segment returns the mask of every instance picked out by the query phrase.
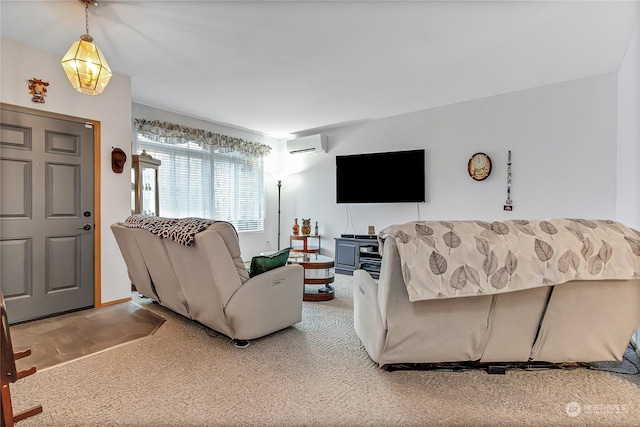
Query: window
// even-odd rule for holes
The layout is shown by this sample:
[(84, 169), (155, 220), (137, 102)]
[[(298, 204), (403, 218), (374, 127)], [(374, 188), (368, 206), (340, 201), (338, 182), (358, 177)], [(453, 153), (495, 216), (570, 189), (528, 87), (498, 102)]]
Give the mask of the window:
[(152, 141), (138, 133), (137, 138), (137, 152), (144, 150), (149, 154), (162, 162), (159, 171), (159, 194), (161, 215), (165, 217), (200, 217), (227, 221), (233, 224), (238, 231), (260, 231), (264, 230), (265, 199), (262, 157), (250, 156), (237, 152), (222, 153), (209, 146), (190, 142), (171, 144)]

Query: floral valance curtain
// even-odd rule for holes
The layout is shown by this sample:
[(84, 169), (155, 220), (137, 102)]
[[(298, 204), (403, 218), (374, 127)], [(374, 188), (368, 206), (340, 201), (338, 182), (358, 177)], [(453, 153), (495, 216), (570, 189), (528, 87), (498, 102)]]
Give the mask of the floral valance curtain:
[(269, 154), (271, 147), (263, 143), (247, 141), (241, 138), (224, 135), (204, 130), (156, 120), (134, 119), (134, 124), (136, 132), (153, 141), (171, 144), (178, 144), (190, 142), (194, 142), (201, 146), (208, 146), (220, 152), (238, 152), (253, 157), (263, 157)]

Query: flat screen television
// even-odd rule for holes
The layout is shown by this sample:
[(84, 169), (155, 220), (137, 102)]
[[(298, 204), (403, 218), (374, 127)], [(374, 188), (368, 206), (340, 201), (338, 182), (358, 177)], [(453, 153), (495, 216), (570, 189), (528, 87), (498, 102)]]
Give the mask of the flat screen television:
[(398, 151), (336, 156), (336, 202), (340, 204), (353, 203), (382, 203), (425, 202), (425, 149)]

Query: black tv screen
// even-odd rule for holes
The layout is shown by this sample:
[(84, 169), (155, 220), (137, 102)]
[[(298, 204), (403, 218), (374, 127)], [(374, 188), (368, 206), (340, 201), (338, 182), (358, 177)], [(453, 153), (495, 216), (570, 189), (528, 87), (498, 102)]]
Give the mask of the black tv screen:
[(425, 149), (336, 156), (336, 203), (384, 203), (425, 202)]

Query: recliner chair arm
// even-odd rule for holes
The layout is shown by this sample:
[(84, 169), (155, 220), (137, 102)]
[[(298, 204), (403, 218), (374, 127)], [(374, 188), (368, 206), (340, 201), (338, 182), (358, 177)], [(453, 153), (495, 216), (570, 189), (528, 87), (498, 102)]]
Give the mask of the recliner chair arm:
[(302, 305), (304, 285), (304, 269), (299, 265), (287, 265), (266, 272), (247, 280), (243, 285), (239, 287), (229, 300), (224, 309), (228, 324), (233, 332), (232, 338), (236, 340), (250, 340), (287, 327), (302, 320)]

